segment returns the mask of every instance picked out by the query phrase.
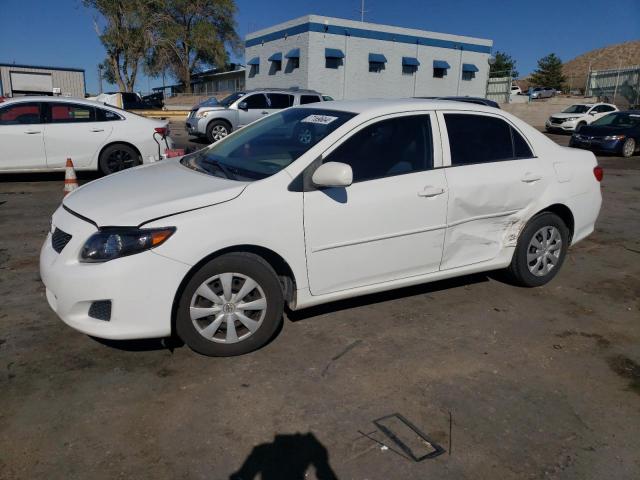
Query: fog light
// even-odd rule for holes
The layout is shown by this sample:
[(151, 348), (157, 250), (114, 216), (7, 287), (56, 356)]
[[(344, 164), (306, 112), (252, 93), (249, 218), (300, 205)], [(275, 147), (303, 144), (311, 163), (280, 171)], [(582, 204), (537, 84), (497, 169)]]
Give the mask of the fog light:
[(110, 321), (111, 314), (112, 304), (110, 300), (101, 300), (92, 302), (88, 313), (89, 317), (100, 320), (106, 321)]

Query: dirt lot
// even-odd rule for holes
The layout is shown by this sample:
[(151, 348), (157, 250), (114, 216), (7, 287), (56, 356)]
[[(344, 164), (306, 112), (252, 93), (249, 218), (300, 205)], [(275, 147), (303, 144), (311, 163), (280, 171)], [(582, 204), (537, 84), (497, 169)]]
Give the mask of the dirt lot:
[[(200, 478), (204, 479), (253, 478), (261, 471), (263, 479), (411, 479), (640, 478), (640, 158), (628, 159), (600, 158), (605, 169), (603, 210), (595, 234), (572, 249), (560, 275), (548, 286), (536, 289), (515, 288), (492, 276), (479, 275), (338, 303), (290, 315), (277, 339), (262, 350), (239, 358), (205, 358), (180, 345), (158, 341), (102, 343), (67, 328), (48, 308), (38, 273), (39, 249), (62, 193), (61, 175), (0, 176), (0, 477), (26, 479)], [(394, 412), (403, 415), (446, 451), (440, 456), (415, 463), (371, 422)]]

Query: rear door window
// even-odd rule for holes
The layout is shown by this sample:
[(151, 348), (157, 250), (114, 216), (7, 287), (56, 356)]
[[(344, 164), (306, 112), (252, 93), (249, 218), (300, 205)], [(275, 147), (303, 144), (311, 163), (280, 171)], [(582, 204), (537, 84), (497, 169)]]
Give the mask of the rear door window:
[(300, 100), (300, 104), (308, 104), (313, 103), (320, 102), (320, 100), (319, 96), (313, 95), (301, 95)]
[(519, 132), (515, 131), (508, 123), (501, 119), (489, 116), (470, 114), (444, 114), (448, 133), (452, 166), (484, 163), (534, 157), (527, 143)]
[(0, 125), (16, 125), (35, 124), (42, 123), (41, 114), (41, 104), (37, 102), (31, 103), (20, 103), (0, 109)]
[(53, 103), (49, 103), (49, 123), (79, 123), (95, 121), (95, 111), (93, 107), (85, 105), (81, 105), (64, 103)]
[(96, 108), (97, 117), (97, 121), (111, 121), (120, 120), (122, 119), (119, 115), (114, 112), (107, 110), (99, 108)]
[(287, 108), (293, 105), (294, 97), (293, 95), (274, 93), (267, 94), (269, 101), (271, 109), (280, 109)]

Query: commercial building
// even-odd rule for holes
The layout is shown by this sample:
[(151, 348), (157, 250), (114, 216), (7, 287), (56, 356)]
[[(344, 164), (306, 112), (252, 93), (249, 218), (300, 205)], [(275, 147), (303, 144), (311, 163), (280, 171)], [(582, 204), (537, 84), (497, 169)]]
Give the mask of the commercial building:
[[(210, 94), (214, 95), (231, 93), (245, 89), (245, 66), (237, 64), (231, 64), (222, 69), (213, 69), (193, 74), (191, 78), (191, 90), (194, 95), (206, 95)], [(166, 98), (180, 93), (184, 93), (185, 88), (183, 84), (171, 85), (153, 88), (153, 92), (163, 92)]]
[(248, 89), (272, 87), (277, 88), (297, 87), (317, 90), (338, 99), (344, 99), (454, 95), (485, 96), (493, 40), (476, 38), (312, 15), (308, 15), (246, 35), (245, 58), (247, 65), (246, 85)]
[(85, 71), (81, 69), (57, 67), (5, 64), (0, 63), (0, 95), (4, 96), (37, 95), (61, 95), (81, 98), (85, 98)]

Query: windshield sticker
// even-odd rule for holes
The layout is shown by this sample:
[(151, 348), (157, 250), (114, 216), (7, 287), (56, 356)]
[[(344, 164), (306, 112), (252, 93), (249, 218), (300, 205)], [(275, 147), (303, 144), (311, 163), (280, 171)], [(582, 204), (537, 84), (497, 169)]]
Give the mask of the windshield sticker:
[(335, 121), (338, 117), (323, 115), (313, 114), (301, 120), (301, 123), (310, 123), (314, 124), (327, 125)]
[(636, 114), (630, 114), (630, 117), (636, 117), (636, 118), (640, 117), (640, 115)]

